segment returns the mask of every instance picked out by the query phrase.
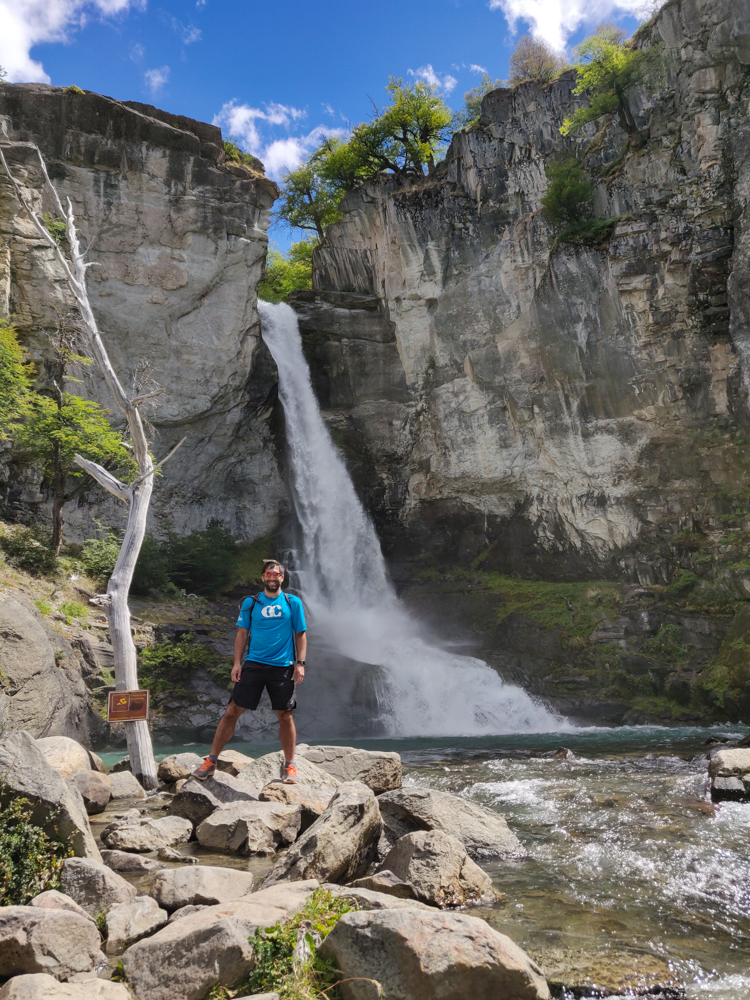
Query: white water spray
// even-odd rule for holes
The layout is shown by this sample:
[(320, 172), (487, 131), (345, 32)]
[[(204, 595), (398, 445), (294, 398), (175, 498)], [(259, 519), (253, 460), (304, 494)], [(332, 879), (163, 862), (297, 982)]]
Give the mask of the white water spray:
[(517, 732), (549, 732), (569, 727), (532, 699), (521, 688), (503, 683), (495, 672), (480, 659), (452, 654), (423, 641), (418, 628), (399, 601), (390, 583), (374, 526), (361, 505), (343, 461), (330, 436), (313, 393), (308, 366), (304, 357), (296, 314), (289, 305), (258, 302), (263, 337), (278, 367), (279, 393), (284, 409), (293, 483), (293, 499), (302, 534), (298, 573), (301, 592), (317, 636), (330, 650), (356, 661), (352, 669), (369, 664), (376, 668), (373, 679), (381, 723), (392, 736), (478, 735)]

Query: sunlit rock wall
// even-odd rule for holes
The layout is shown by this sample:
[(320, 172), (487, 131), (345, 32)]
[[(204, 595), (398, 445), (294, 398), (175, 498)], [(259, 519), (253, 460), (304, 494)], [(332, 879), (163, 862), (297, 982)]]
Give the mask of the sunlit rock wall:
[[(70, 198), (92, 268), (88, 272), (91, 301), (112, 361), (126, 386), (141, 375), (160, 383), (164, 394), (143, 409), (154, 428), (153, 451), (161, 459), (184, 435), (186, 443), (164, 469), (153, 498), (154, 525), (167, 517), (178, 532), (203, 527), (210, 517), (223, 518), (237, 535), (249, 539), (270, 532), (286, 502), (270, 428), (276, 381), (275, 369), (260, 337), (255, 297), (266, 252), (269, 210), (277, 194), (276, 186), (258, 172), (225, 162), (220, 129), (144, 106), (37, 84), (0, 86), (0, 134), (12, 170), (36, 205), (50, 211), (52, 202), (42, 196), (39, 163), (30, 142), (40, 146), (61, 196)], [(60, 321), (75, 328), (76, 317), (58, 264), (24, 215), (5, 177), (0, 175), (0, 317), (11, 316), (43, 375), (43, 359), (49, 356), (49, 337)], [(15, 463), (6, 448), (0, 475), (0, 500), (6, 516), (22, 519), (43, 516), (47, 506), (37, 472)], [(92, 533), (95, 516), (114, 526), (122, 522), (123, 507), (94, 486), (80, 504), (66, 513), (71, 539)], [(85, 372), (82, 391), (110, 406), (107, 389), (91, 372)]]
[(680, 557), (665, 538), (716, 498), (714, 514), (749, 482), (750, 461), (738, 438), (748, 424), (745, 354), (750, 330), (748, 200), (750, 177), (750, 3), (725, 0), (673, 0), (639, 36), (643, 49), (658, 48), (659, 73), (631, 101), (639, 126), (649, 136), (644, 150), (622, 156), (626, 138), (614, 123), (597, 138), (594, 125), (574, 145), (597, 178), (596, 215), (619, 218), (610, 240), (600, 247), (561, 245), (539, 209), (546, 187), (545, 164), (567, 150), (558, 126), (578, 104), (572, 72), (542, 89), (532, 83), (486, 96), (479, 125), (455, 136), (444, 160), (424, 181), (400, 181), (383, 176), (347, 197), (343, 221), (331, 229), (316, 262), (315, 292), (296, 295), (318, 393), (392, 554), (430, 552), (468, 560), (484, 554), (485, 567), (555, 576), (628, 573), (648, 583), (670, 578)]

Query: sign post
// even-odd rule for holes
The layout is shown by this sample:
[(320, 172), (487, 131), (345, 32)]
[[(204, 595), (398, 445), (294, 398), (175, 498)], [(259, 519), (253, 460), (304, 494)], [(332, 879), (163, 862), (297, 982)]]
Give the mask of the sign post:
[(112, 723), (137, 721), (142, 720), (147, 721), (149, 716), (149, 693), (146, 689), (136, 691), (114, 691), (109, 693), (107, 721)]

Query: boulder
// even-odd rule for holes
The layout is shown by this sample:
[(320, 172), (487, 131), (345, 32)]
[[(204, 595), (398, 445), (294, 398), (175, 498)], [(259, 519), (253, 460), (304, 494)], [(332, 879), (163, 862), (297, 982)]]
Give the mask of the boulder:
[(93, 921), (93, 919), (79, 904), (69, 896), (56, 890), (46, 890), (36, 896), (30, 900), (28, 905), (48, 909), (63, 910), (76, 913)]
[[(237, 780), (244, 785), (260, 790), (271, 782), (281, 782), (284, 759), (284, 752), (274, 752), (255, 759), (239, 773)], [(321, 792), (333, 793), (342, 782), (306, 759), (299, 753), (304, 747), (298, 747), (295, 757), (295, 762), (300, 782)]]
[(174, 911), (169, 917), (168, 922), (172, 922), (176, 920), (181, 919), (206, 908), (206, 904), (191, 904)]
[(91, 765), (91, 769), (100, 773), (105, 774), (106, 770), (105, 766), (101, 758), (97, 754), (88, 749), (88, 753)]
[(253, 891), (254, 878), (251, 873), (223, 867), (197, 866), (172, 869), (161, 873), (156, 876), (149, 891), (150, 895), (162, 907), (170, 912), (189, 905), (214, 905), (242, 898)]
[(107, 934), (106, 953), (110, 955), (120, 954), (130, 945), (156, 931), (167, 922), (168, 915), (151, 896), (136, 896), (133, 900), (115, 905), (107, 912), (106, 921)]
[(189, 916), (169, 923), (154, 934), (131, 946), (122, 957), (123, 969), (138, 1000), (201, 1000), (214, 985), (233, 985), (251, 970), (253, 963), (253, 946), (251, 942), (257, 927), (264, 928), (287, 918), (302, 908), (310, 894), (319, 884), (314, 881), (275, 886), (230, 902), (204, 908)]
[(86, 732), (89, 698), (83, 678), (75, 668), (73, 655), (58, 665), (55, 658), (56, 647), (67, 647), (65, 640), (51, 632), (30, 600), (22, 597), (15, 599), (3, 593), (0, 597), (0, 661), (3, 673), (3, 682), (0, 686), (0, 732), (6, 736), (24, 731), (35, 737), (58, 735), (75, 736)]
[(343, 886), (330, 883), (324, 883), (323, 887), (330, 891), (334, 896), (343, 897), (358, 904), (358, 908), (366, 910), (375, 909), (414, 908), (425, 910), (433, 910), (430, 906), (415, 899), (405, 899), (395, 896), (363, 887)]
[(192, 752), (184, 752), (166, 757), (158, 764), (157, 774), (160, 781), (166, 784), (170, 784), (178, 780), (190, 777), (195, 769), (203, 763), (203, 758)]
[(36, 743), (51, 766), (60, 773), (63, 778), (68, 779), (78, 772), (91, 770), (91, 761), (87, 750), (76, 741), (65, 736), (53, 736), (37, 739)]
[(325, 793), (303, 784), (287, 784), (276, 782), (271, 782), (262, 789), (259, 795), (260, 801), (265, 801), (289, 804), (299, 804), (302, 810), (300, 831), (304, 832), (322, 813), (330, 802), (332, 793)]
[(722, 749), (715, 753), (709, 763), (709, 773), (711, 777), (722, 777), (741, 776), (746, 773), (750, 773), (750, 749), (736, 748), (734, 749)]
[(93, 976), (83, 982), (62, 983), (45, 973), (15, 976), (0, 989), (0, 1000), (130, 1000), (130, 993), (124, 985), (106, 980), (102, 980)]
[(731, 777), (716, 777), (712, 780), (711, 787), (711, 796), (713, 801), (742, 801), (746, 796), (747, 792), (745, 784), (742, 778), (733, 776)]
[(355, 889), (366, 889), (403, 899), (413, 900), (417, 898), (414, 887), (410, 882), (406, 882), (388, 870), (383, 870), (373, 875), (358, 879), (348, 884), (348, 888)]
[(101, 854), (103, 863), (116, 872), (123, 872), (145, 874), (162, 869), (166, 866), (158, 861), (146, 858), (141, 855), (118, 850), (103, 850)]
[(228, 852), (247, 854), (272, 854), (281, 846), (294, 842), (300, 830), (301, 822), (301, 806), (270, 802), (255, 801), (236, 804), (216, 810), (199, 825), (196, 832), (197, 839), (202, 846)]
[(129, 799), (142, 799), (146, 797), (145, 790), (135, 776), (128, 770), (114, 771), (109, 775), (111, 786), (111, 798), (114, 800)]
[(485, 897), (495, 898), (492, 883), (488, 875), (469, 857), (463, 844), (458, 839), (440, 831), (417, 831), (400, 838), (384, 860), (383, 868), (392, 872), (395, 876), (413, 887), (417, 899), (438, 906), (463, 906)]
[(354, 780), (360, 781), (369, 787), (377, 794), (401, 787), (402, 781), (402, 770), (401, 759), (398, 753), (382, 751), (369, 751), (349, 747), (327, 746), (306, 747), (301, 753), (302, 757), (343, 782)]
[(373, 792), (360, 782), (346, 782), (339, 786), (325, 811), (276, 864), (265, 880), (264, 887), (282, 881), (314, 878), (334, 882), (347, 882), (363, 876), (376, 855), (382, 825), (377, 803)]
[(188, 855), (184, 855), (169, 846), (158, 849), (157, 856), (161, 861), (168, 862), (178, 862), (184, 864), (198, 864), (198, 858)]
[(167, 810), (170, 815), (178, 816), (188, 819), (196, 826), (217, 809), (225, 805), (258, 800), (258, 792), (228, 774), (218, 772), (213, 776), (204, 780), (190, 778), (175, 796)]
[(146, 852), (155, 851), (161, 848), (188, 842), (193, 834), (192, 822), (181, 817), (171, 815), (155, 819), (143, 818), (136, 821), (131, 821), (118, 824), (110, 824), (102, 834), (102, 841), (109, 849), (136, 852)]
[(494, 930), (485, 921), (463, 914), (405, 908), (345, 913), (319, 948), (319, 956), (333, 962), (345, 981), (338, 987), (344, 1000), (372, 1000), (377, 994), (368, 979), (377, 981), (388, 1000), (546, 1000), (551, 995), (541, 970), (511, 939)]
[(250, 757), (237, 751), (225, 749), (219, 756), (217, 766), (219, 771), (227, 773), (232, 776), (236, 776), (249, 764), (253, 762), (255, 758)]
[(525, 851), (515, 835), (510, 831), (504, 818), (492, 811), (471, 801), (442, 791), (409, 786), (385, 793), (377, 798), (383, 820), (385, 837), (391, 846), (404, 835), (419, 830), (439, 830), (460, 840), (472, 856), (523, 856)]
[(102, 863), (89, 859), (69, 858), (64, 861), (60, 875), (60, 883), (62, 891), (73, 899), (88, 913), (94, 916), (107, 911), (116, 904), (129, 901), (137, 895), (135, 887)]
[(49, 763), (33, 738), (26, 732), (20, 732), (0, 741), (0, 801), (20, 796), (24, 796), (37, 803), (32, 813), (32, 820), (45, 830), (52, 837), (62, 836), (75, 855), (99, 860), (100, 854), (94, 839), (81, 795), (75, 788), (70, 788), (58, 772)]
[(27, 906), (0, 907), (0, 979), (24, 974), (45, 972), (57, 979), (66, 979), (76, 973), (90, 971), (107, 960), (100, 950), (101, 939), (95, 923), (87, 917), (65, 910)]
[(106, 775), (94, 770), (76, 772), (68, 781), (70, 785), (76, 788), (81, 794), (87, 813), (93, 815), (104, 811), (111, 797), (111, 779)]

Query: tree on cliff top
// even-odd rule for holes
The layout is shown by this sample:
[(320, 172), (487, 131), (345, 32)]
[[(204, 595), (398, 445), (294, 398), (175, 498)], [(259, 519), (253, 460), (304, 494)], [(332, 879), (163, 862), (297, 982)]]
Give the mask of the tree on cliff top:
[(544, 40), (527, 35), (523, 35), (519, 40), (510, 58), (510, 66), (509, 83), (514, 86), (526, 81), (534, 81), (540, 83), (547, 83), (556, 77), (566, 66), (566, 62), (562, 56), (551, 48)]
[(340, 218), (338, 205), (343, 193), (343, 187), (325, 175), (322, 170), (325, 163), (325, 144), (294, 170), (286, 171), (282, 176), (282, 194), (279, 206), (274, 214), (276, 220), (286, 224), (290, 229), (299, 229), (316, 233), (318, 240), (322, 239), (328, 226)]
[(455, 114), (452, 125), (456, 130), (467, 128), (476, 123), (480, 119), (482, 101), (488, 93), (503, 86), (503, 82), (500, 78), (494, 79), (486, 71), (477, 86), (464, 93), (464, 108)]
[(646, 53), (623, 42), (624, 31), (613, 25), (599, 25), (595, 34), (586, 39), (574, 49), (575, 64), (578, 80), (574, 93), (578, 95), (587, 94), (590, 103), (565, 119), (560, 131), (565, 136), (582, 129), (587, 123), (596, 121), (605, 116), (616, 115), (620, 125), (626, 133), (633, 148), (640, 148), (645, 142), (645, 138), (638, 128), (628, 104), (628, 92), (644, 78), (649, 62)]
[(312, 253), (318, 242), (310, 239), (293, 242), (285, 255), (276, 248), (269, 249), (264, 277), (258, 288), (258, 297), (266, 301), (281, 302), (293, 290), (312, 288)]

